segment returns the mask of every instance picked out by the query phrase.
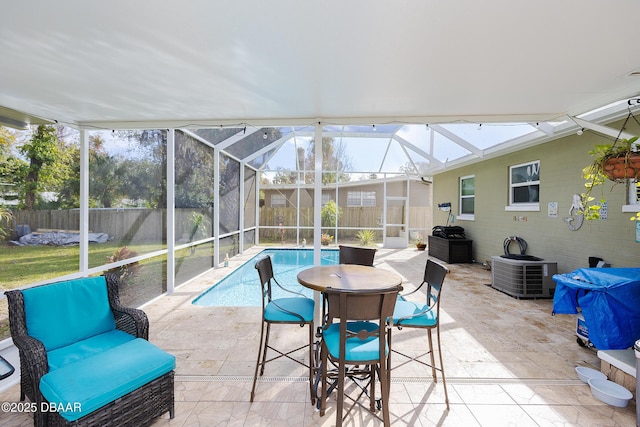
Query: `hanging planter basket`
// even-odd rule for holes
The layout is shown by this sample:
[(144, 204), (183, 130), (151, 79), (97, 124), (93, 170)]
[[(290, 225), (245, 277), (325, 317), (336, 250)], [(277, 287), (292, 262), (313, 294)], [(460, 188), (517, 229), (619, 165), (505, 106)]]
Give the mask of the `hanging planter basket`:
[(622, 126), (618, 135), (613, 143), (596, 145), (594, 149), (589, 152), (593, 159), (592, 163), (583, 169), (586, 191), (580, 195), (580, 208), (578, 213), (584, 215), (584, 219), (591, 220), (601, 219), (599, 211), (605, 201), (604, 196), (598, 200), (591, 195), (593, 188), (604, 184), (607, 179), (616, 183), (624, 183), (628, 185), (633, 180), (640, 183), (640, 144), (638, 135), (620, 139), (631, 117), (640, 127), (640, 122), (633, 114), (629, 107), (629, 113)]
[(602, 172), (612, 181), (618, 182), (630, 179), (635, 179), (640, 178), (640, 154), (634, 153), (630, 153), (626, 156), (610, 158), (602, 165)]

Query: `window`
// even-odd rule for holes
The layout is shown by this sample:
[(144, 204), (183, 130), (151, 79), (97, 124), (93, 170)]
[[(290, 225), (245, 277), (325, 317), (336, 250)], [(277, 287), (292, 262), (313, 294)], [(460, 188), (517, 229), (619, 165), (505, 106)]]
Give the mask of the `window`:
[(629, 184), (629, 205), (622, 205), (622, 212), (629, 212), (636, 213), (640, 212), (640, 186), (637, 185), (637, 181), (631, 180)]
[(629, 186), (629, 204), (634, 205), (640, 205), (640, 187), (635, 180), (631, 180)]
[(271, 197), (271, 207), (286, 207), (286, 200), (285, 195), (281, 194), (273, 194)]
[(331, 200), (331, 194), (327, 192), (322, 192), (322, 196), (321, 205), (324, 206)]
[(509, 170), (510, 188), (510, 196), (508, 210), (539, 210), (540, 169), (540, 161), (534, 161), (532, 162), (511, 166)]
[(347, 198), (347, 207), (372, 206), (376, 206), (376, 191), (349, 191)]
[(473, 220), (475, 211), (475, 175), (465, 176), (460, 178), (460, 186), (459, 195), (460, 193), (459, 214), (458, 219), (465, 220)]

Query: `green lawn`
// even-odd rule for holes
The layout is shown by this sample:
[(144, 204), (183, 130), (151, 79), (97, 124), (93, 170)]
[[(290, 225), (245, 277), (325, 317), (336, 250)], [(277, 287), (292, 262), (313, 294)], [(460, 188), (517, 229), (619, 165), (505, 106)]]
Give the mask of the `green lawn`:
[[(0, 244), (0, 288), (9, 289), (28, 285), (32, 283), (61, 276), (79, 271), (79, 246), (16, 246), (5, 244)], [(110, 242), (102, 244), (91, 244), (89, 252), (89, 263), (91, 267), (105, 264), (109, 256), (122, 246), (116, 243)], [(141, 244), (127, 246), (132, 250), (140, 254), (147, 253), (161, 249), (157, 244)]]
[[(0, 243), (0, 290), (7, 290), (74, 273), (79, 272), (79, 246), (16, 246)], [(142, 260), (137, 274), (120, 283), (120, 298), (123, 305), (134, 307), (144, 303), (166, 291), (166, 255)], [(212, 267), (213, 244), (209, 243), (176, 251), (176, 281), (181, 283)], [(120, 243), (110, 242), (103, 244), (91, 244), (89, 252), (89, 267), (104, 265), (108, 257), (121, 248)], [(0, 340), (9, 336), (8, 312), (5, 298), (0, 303)], [(157, 244), (128, 245), (129, 249), (140, 254), (146, 254), (162, 248)], [(225, 253), (233, 254), (235, 249), (233, 245), (223, 244), (220, 249)]]

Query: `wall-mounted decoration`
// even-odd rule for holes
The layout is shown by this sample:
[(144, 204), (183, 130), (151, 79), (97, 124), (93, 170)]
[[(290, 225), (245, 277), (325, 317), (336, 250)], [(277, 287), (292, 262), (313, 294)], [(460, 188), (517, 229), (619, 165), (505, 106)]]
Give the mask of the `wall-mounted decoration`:
[(449, 212), (451, 209), (451, 202), (447, 202), (443, 203), (439, 203), (438, 205), (438, 209), (442, 211)]
[(569, 217), (565, 217), (564, 220), (568, 225), (568, 226), (571, 231), (575, 231), (581, 228), (584, 220), (584, 208), (579, 194), (573, 194), (573, 200), (571, 206), (569, 210)]
[(600, 208), (599, 212), (600, 216), (600, 220), (604, 220), (608, 219), (608, 202), (606, 201), (602, 202), (599, 202)]

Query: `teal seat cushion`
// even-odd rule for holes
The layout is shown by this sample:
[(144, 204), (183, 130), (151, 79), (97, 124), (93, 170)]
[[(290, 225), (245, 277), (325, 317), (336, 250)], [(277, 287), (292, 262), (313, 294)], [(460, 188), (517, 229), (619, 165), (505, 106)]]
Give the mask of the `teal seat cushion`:
[(314, 301), (309, 298), (295, 297), (297, 298), (282, 298), (274, 300), (266, 305), (264, 315), (265, 320), (273, 322), (289, 322), (293, 323), (300, 322), (300, 318), (283, 310), (299, 314), (303, 318), (305, 322), (312, 322), (314, 315)]
[[(345, 360), (351, 362), (379, 360), (379, 339), (376, 337), (370, 337), (364, 340), (357, 337), (352, 337), (347, 339), (345, 349)], [(332, 358), (339, 359), (340, 341), (340, 323), (333, 323), (327, 329), (323, 331), (323, 339), (328, 351)], [(363, 330), (370, 332), (378, 330), (378, 324), (373, 322), (359, 321), (357, 322), (347, 322), (347, 330), (356, 333)]]
[(435, 309), (413, 318), (406, 319), (399, 322), (401, 318), (420, 313), (428, 308), (425, 304), (419, 304), (412, 302), (398, 299), (395, 306), (393, 316), (394, 325), (401, 326), (426, 327), (434, 327), (437, 323), (437, 318)]
[(48, 357), (49, 370), (52, 371), (83, 359), (93, 356), (130, 341), (134, 340), (136, 337), (120, 330), (114, 329), (114, 330), (88, 338), (73, 344), (50, 351), (47, 355)]
[(137, 338), (109, 350), (81, 360), (48, 373), (41, 378), (40, 389), (46, 400), (60, 409), (60, 415), (69, 421), (74, 421), (127, 394), (155, 379), (175, 369), (175, 357), (143, 339)]
[(108, 296), (105, 278), (101, 276), (67, 281), (54, 284), (27, 289), (23, 291), (27, 330), (32, 337), (42, 341), (47, 351), (53, 350), (115, 329), (115, 321), (108, 300)]

